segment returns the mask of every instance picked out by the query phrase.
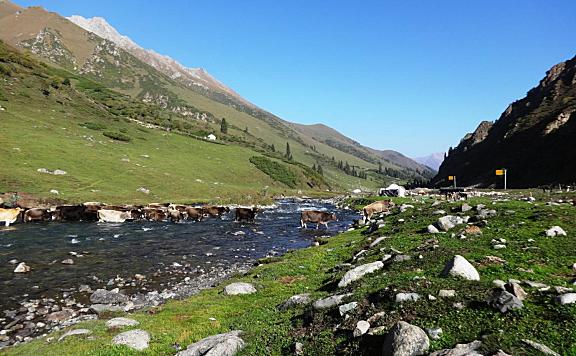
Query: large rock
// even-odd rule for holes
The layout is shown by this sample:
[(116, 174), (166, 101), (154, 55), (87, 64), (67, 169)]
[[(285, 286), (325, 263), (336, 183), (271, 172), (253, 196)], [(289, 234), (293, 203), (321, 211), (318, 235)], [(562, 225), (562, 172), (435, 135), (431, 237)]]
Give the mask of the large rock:
[(90, 301), (95, 304), (118, 304), (128, 302), (129, 298), (125, 295), (118, 292), (105, 290), (106, 289), (97, 289), (90, 297)]
[(195, 343), (188, 346), (187, 349), (175, 354), (178, 356), (232, 356), (234, 355), (245, 347), (245, 342), (238, 336), (243, 332), (239, 330), (235, 330), (230, 332), (211, 336), (203, 339)]
[(556, 298), (556, 299), (558, 303), (563, 304), (561, 305), (567, 304), (571, 304), (576, 303), (576, 293), (568, 293), (560, 295)]
[(58, 340), (59, 342), (63, 340), (68, 337), (73, 336), (81, 336), (88, 335), (92, 333), (93, 332), (87, 329), (75, 329), (77, 330), (72, 330), (67, 332), (61, 336)]
[(315, 301), (313, 305), (314, 309), (326, 309), (334, 307), (343, 303), (344, 300), (352, 294), (344, 294), (340, 295), (335, 295)]
[(229, 295), (238, 295), (251, 294), (256, 292), (257, 291), (253, 285), (249, 283), (241, 282), (238, 282), (227, 285), (224, 290), (224, 294)]
[(125, 345), (133, 349), (140, 351), (145, 350), (149, 345), (150, 337), (149, 333), (143, 330), (138, 329), (132, 330), (121, 333), (115, 336), (112, 341), (114, 345)]
[(361, 279), (365, 275), (374, 272), (384, 267), (383, 261), (377, 261), (371, 263), (365, 264), (354, 268), (346, 273), (343, 277), (338, 284), (338, 287), (342, 288), (357, 280)]
[(442, 275), (447, 276), (451, 276), (463, 278), (467, 280), (480, 280), (480, 276), (477, 270), (463, 257), (459, 255), (455, 255), (447, 264), (442, 274)]
[(482, 342), (478, 340), (474, 341), (467, 344), (458, 344), (452, 349), (446, 349), (434, 352), (429, 354), (429, 356), (483, 356), (483, 355), (475, 351), (482, 346)]
[(300, 305), (306, 305), (311, 303), (311, 299), (309, 294), (303, 294), (299, 295), (296, 295), (292, 296), (278, 306), (278, 309), (283, 310), (289, 309)]
[(117, 317), (109, 320), (106, 323), (106, 327), (109, 329), (119, 328), (139, 325), (139, 322), (133, 319), (121, 317)]
[(420, 328), (403, 321), (398, 321), (392, 328), (386, 336), (383, 346), (383, 355), (402, 356), (423, 355), (428, 349), (430, 345), (429, 339), (425, 332)]
[(566, 232), (560, 227), (558, 226), (553, 226), (545, 232), (547, 237), (563, 236), (567, 236)]
[(513, 294), (501, 289), (494, 289), (492, 295), (488, 300), (488, 304), (493, 307), (499, 310), (500, 312), (505, 313), (510, 310), (519, 309), (523, 307), (523, 302)]
[(448, 215), (438, 219), (436, 223), (437, 228), (442, 231), (446, 232), (453, 228), (457, 225), (461, 224), (465, 222), (461, 217), (457, 216)]

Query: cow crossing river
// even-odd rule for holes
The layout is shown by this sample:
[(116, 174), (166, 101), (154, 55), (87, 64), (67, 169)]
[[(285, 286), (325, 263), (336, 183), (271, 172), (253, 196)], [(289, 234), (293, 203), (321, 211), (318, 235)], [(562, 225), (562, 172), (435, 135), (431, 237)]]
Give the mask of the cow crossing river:
[[(122, 223), (39, 223), (19, 224), (0, 229), (0, 318), (3, 310), (19, 309), (24, 301), (45, 298), (60, 300), (73, 298), (86, 301), (87, 295), (78, 290), (81, 285), (87, 286), (91, 289), (120, 287), (131, 293), (136, 293), (167, 288), (180, 282), (187, 277), (193, 281), (195, 277), (210, 273), (221, 274), (235, 268), (248, 266), (258, 258), (283, 254), (288, 250), (310, 246), (315, 237), (335, 234), (347, 228), (352, 219), (359, 216), (351, 210), (339, 210), (329, 201), (305, 201), (281, 200), (272, 208), (265, 209), (257, 215), (254, 223), (239, 223), (234, 221), (234, 209), (220, 218), (207, 219), (201, 222), (187, 221), (179, 223), (138, 221)], [(310, 209), (335, 212), (339, 220), (331, 222), (328, 229), (304, 230), (300, 228), (300, 211)], [(14, 273), (16, 261), (25, 263), (33, 269), (27, 273)], [(134, 275), (146, 277), (135, 280)]]

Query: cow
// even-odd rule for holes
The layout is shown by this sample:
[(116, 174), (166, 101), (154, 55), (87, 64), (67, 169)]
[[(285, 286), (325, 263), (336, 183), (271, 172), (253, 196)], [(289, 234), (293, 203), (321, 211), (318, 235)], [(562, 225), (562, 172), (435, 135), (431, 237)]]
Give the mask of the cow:
[(157, 209), (147, 207), (143, 209), (144, 215), (144, 216), (147, 220), (156, 221), (162, 221), (166, 220), (167, 216), (166, 212), (162, 209)]
[(389, 212), (392, 207), (396, 206), (394, 202), (390, 200), (382, 200), (370, 204), (364, 207), (363, 209), (363, 213), (365, 221), (369, 221), (371, 218), (373, 214), (378, 213), (385, 212)]
[(239, 222), (243, 220), (251, 222), (254, 222), (256, 214), (258, 213), (258, 209), (255, 207), (253, 208), (236, 208), (235, 213), (235, 221)]
[(225, 213), (229, 212), (230, 211), (229, 207), (217, 206), (209, 206), (204, 208), (205, 214), (212, 217), (219, 217)]
[(174, 209), (170, 209), (167, 211), (168, 215), (168, 216), (171, 222), (180, 222), (182, 219), (182, 213), (178, 210)]
[(202, 220), (204, 216), (205, 212), (203, 208), (187, 207), (186, 212), (186, 219), (194, 220), (198, 222)]
[(307, 229), (307, 222), (317, 223), (316, 229), (318, 229), (320, 224), (325, 225), (328, 229), (328, 221), (337, 221), (337, 218), (335, 214), (321, 211), (310, 210), (306, 210), (301, 212), (301, 217), (300, 221), (301, 227)]
[(82, 220), (89, 221), (98, 221), (98, 211), (102, 206), (102, 204), (97, 202), (85, 202), (84, 204), (83, 202), (84, 210)]
[(23, 220), (25, 223), (33, 221), (50, 221), (52, 218), (52, 213), (46, 209), (34, 208), (25, 211)]
[(6, 227), (7, 227), (11, 224), (17, 221), (23, 209), (19, 208), (5, 209), (7, 208), (0, 208), (0, 222), (4, 222)]
[(131, 220), (132, 216), (130, 212), (126, 211), (121, 211), (106, 209), (99, 209), (98, 212), (98, 218), (99, 222), (118, 223), (122, 223), (127, 220)]
[(53, 220), (64, 221), (78, 221), (83, 220), (85, 207), (82, 205), (64, 205), (56, 207), (56, 211), (53, 216)]

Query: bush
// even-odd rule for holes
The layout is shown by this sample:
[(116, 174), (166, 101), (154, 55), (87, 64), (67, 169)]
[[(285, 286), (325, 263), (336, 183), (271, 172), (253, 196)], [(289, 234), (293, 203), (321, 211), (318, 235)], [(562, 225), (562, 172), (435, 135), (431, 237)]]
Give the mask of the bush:
[(106, 126), (100, 123), (90, 122), (86, 122), (78, 125), (89, 129), (96, 130), (102, 130), (106, 128)]
[(284, 165), (276, 162), (264, 157), (258, 156), (254, 156), (250, 158), (250, 162), (254, 164), (257, 168), (266, 174), (274, 180), (282, 183), (291, 188), (295, 188), (297, 185), (297, 179), (294, 173), (288, 168)]
[(106, 131), (107, 132), (103, 132), (103, 135), (112, 139), (115, 140), (126, 142), (127, 142), (131, 141), (131, 137), (122, 133), (118, 132)]

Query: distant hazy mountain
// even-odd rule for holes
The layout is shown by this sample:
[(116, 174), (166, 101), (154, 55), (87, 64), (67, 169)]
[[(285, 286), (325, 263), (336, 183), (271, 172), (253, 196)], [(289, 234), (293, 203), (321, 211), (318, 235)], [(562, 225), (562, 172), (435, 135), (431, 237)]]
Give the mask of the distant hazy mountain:
[(474, 132), (467, 134), (455, 148), (450, 150), (446, 159), (442, 164), (433, 182), (437, 185), (445, 184), (446, 175), (457, 175), (459, 184), (502, 187), (502, 177), (495, 176), (495, 169), (507, 168), (508, 172), (508, 187), (521, 188), (556, 183), (574, 184), (576, 178), (576, 57), (551, 67), (537, 86), (529, 91), (525, 97), (509, 105), (496, 122), (483, 121)]
[(437, 153), (433, 153), (429, 155), (421, 157), (414, 158), (415, 161), (419, 163), (427, 166), (437, 171), (438, 171), (439, 168), (444, 159), (445, 152), (439, 152)]

